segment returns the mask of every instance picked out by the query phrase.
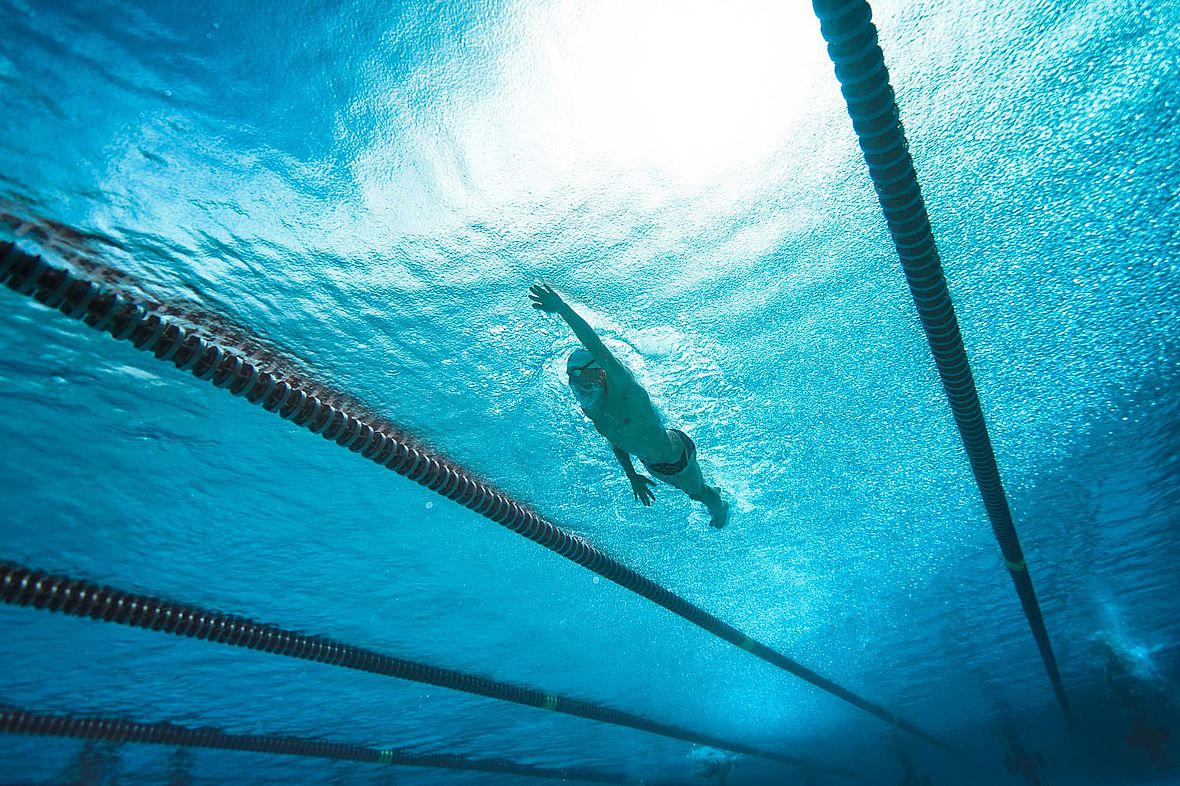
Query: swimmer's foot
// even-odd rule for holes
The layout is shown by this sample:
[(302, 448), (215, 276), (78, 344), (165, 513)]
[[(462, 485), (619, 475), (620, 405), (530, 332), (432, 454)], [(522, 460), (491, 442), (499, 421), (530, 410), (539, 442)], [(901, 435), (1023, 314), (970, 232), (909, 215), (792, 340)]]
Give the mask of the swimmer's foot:
[(730, 504), (719, 496), (716, 504), (710, 507), (710, 525), (719, 529), (724, 528), (728, 521), (730, 509)]

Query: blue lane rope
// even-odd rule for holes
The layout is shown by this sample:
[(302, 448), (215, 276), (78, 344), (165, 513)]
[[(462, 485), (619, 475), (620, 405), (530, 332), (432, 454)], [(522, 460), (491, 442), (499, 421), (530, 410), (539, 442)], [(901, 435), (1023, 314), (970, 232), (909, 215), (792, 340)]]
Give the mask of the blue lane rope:
[(732, 742), (588, 702), (472, 674), (393, 657), (326, 637), (303, 634), (268, 623), (146, 595), (138, 594), (84, 580), (0, 561), (0, 603), (32, 608), (306, 660), (425, 684), (653, 733), (661, 736), (773, 760), (817, 772), (850, 777), (860, 777), (853, 771)]
[(0, 708), (0, 733), (20, 735), (61, 737), (122, 743), (150, 744), (251, 752), (378, 764), (447, 769), (610, 784), (637, 784), (641, 782), (619, 774), (602, 773), (583, 768), (544, 768), (501, 759), (476, 759), (450, 754), (420, 754), (399, 748), (373, 748), (360, 745), (288, 736), (249, 734), (234, 734), (212, 727), (195, 728), (169, 723), (136, 721), (120, 718), (41, 713), (18, 708)]
[(896, 727), (955, 755), (958, 750), (876, 703), (870, 701), (771, 648), (603, 553), (585, 540), (554, 525), (522, 504), (474, 477), (472, 473), (415, 445), (403, 432), (326, 401), (303, 381), (287, 378), (234, 347), (227, 347), (127, 296), (55, 266), (5, 240), (0, 243), (0, 282), (14, 290), (149, 353), (282, 417), (407, 478), (661, 606), (706, 631)]
[(1075, 729), (1075, 721), (1012, 518), (949, 292), (901, 121), (867, 0), (812, 0), (863, 153), (939, 373), (990, 522), (1057, 699), (1070, 730)]

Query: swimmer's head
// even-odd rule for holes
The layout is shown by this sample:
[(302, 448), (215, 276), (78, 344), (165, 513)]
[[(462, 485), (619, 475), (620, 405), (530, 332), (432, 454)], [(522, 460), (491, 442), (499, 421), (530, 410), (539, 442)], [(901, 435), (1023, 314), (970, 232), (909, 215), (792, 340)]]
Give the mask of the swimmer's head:
[(601, 392), (605, 386), (605, 371), (587, 350), (579, 347), (569, 354), (566, 366), (568, 381), (575, 395), (581, 400)]
[(581, 385), (601, 381), (605, 376), (605, 371), (586, 349), (579, 347), (571, 352), (566, 363), (567, 376), (571, 385)]

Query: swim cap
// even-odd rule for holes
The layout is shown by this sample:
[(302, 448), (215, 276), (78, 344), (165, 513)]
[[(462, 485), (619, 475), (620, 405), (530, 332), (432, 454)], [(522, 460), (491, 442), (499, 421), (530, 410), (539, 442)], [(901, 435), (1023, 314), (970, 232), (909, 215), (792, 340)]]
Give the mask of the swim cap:
[(582, 347), (578, 347), (571, 352), (566, 363), (567, 374), (572, 370), (593, 363), (597, 365), (594, 358), (589, 351)]

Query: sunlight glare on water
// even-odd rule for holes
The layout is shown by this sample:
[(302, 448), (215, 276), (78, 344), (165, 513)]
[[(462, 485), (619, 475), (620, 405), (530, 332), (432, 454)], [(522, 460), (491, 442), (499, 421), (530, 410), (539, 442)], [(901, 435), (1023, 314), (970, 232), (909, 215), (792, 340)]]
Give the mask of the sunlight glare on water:
[[(407, 136), (391, 137), (359, 153), (356, 168), (368, 211), (410, 231), (426, 231), (414, 218), (414, 204), (427, 194), (449, 206), (454, 221), (477, 219), (495, 223), (517, 219), (521, 204), (540, 204), (548, 217), (589, 201), (599, 211), (619, 202), (649, 209), (671, 199), (684, 199), (751, 166), (765, 164), (832, 94), (817, 91), (817, 83), (831, 78), (815, 18), (805, 6), (748, 0), (721, 7), (696, 0), (689, 2), (524, 3), (472, 32), (452, 57), (488, 52), (462, 80), (447, 79), (432, 88), (428, 105), (394, 85), (387, 87), (390, 117), (416, 116)], [(463, 67), (454, 62), (431, 65), (431, 73)], [(413, 162), (396, 162), (408, 145), (416, 154)]]

